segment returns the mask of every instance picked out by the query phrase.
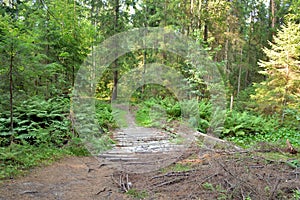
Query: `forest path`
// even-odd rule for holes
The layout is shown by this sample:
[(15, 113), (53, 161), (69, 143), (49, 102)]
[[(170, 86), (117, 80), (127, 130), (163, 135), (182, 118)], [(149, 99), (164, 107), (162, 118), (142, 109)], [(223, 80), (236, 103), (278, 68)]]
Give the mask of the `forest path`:
[(137, 173), (152, 171), (159, 169), (172, 163), (176, 161), (182, 154), (186, 150), (186, 146), (176, 140), (177, 135), (160, 129), (152, 128), (148, 128), (137, 126), (135, 122), (134, 116), (130, 112), (126, 112), (125, 106), (117, 105), (114, 106), (126, 113), (124, 117), (127, 125), (127, 127), (116, 130), (113, 134), (113, 137), (117, 144), (110, 150), (103, 153), (98, 156), (108, 162), (108, 164), (112, 164), (118, 167), (118, 169), (127, 172), (139, 172)]

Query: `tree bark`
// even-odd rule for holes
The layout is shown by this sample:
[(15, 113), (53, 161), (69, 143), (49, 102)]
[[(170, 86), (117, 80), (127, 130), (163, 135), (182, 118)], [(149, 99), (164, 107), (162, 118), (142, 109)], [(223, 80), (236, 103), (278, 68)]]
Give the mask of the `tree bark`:
[(205, 21), (204, 24), (204, 30), (203, 39), (206, 44), (208, 41), (208, 28), (207, 21)]
[[(116, 59), (113, 63), (113, 87), (112, 96), (112, 100), (116, 100), (117, 98), (118, 76), (118, 60)], [(115, 18), (114, 29), (114, 33), (117, 33), (118, 31), (119, 12), (119, 6), (120, 8), (119, 1), (120, 0), (115, 0)], [(115, 44), (115, 52), (118, 49), (117, 44)], [(114, 54), (117, 56), (117, 53)]]
[[(203, 36), (203, 40), (207, 45), (208, 39), (208, 22), (206, 18), (204, 20), (204, 29)], [(208, 4), (207, 0), (204, 0), (205, 8), (204, 7), (206, 13), (207, 11), (208, 13)]]
[(13, 127), (14, 129), (13, 124), (13, 62), (14, 58), (13, 51), (13, 46), (11, 47), (10, 64), (9, 76), (10, 86), (10, 130), (12, 134), (13, 131)]
[[(76, 27), (77, 29), (76, 22), (76, 1), (74, 0), (73, 3), (73, 13), (74, 11), (73, 16), (73, 38), (76, 42)], [(75, 78), (75, 56), (73, 53), (72, 60), (73, 64), (72, 65), (72, 88), (74, 88)]]
[(242, 62), (243, 50), (241, 50), (241, 57), (239, 67), (238, 83), (237, 94), (238, 95), (240, 91), (241, 82), (242, 68)]
[(117, 95), (118, 81), (118, 70), (116, 69), (117, 67), (117, 60), (115, 60), (113, 64), (114, 71), (113, 74), (113, 87), (112, 100), (116, 100), (117, 99)]
[(270, 0), (270, 10), (271, 14), (270, 12), (271, 29), (271, 36), (274, 36), (275, 34), (275, 30), (276, 18), (275, 14), (276, 16), (276, 5), (275, 0)]

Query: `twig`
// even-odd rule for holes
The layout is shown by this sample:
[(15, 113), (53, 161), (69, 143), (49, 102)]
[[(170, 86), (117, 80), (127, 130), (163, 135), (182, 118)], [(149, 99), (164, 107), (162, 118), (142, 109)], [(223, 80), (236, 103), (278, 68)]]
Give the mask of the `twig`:
[(249, 188), (253, 193), (256, 193), (255, 189), (254, 191), (253, 189), (250, 185), (249, 187), (248, 183), (243, 180), (232, 173), (230, 172), (232, 171), (230, 171), (221, 163), (217, 161), (218, 163), (224, 170), (225, 171), (228, 173), (237, 180), (241, 183), (244, 184), (248, 185)]
[(260, 165), (251, 165), (248, 167), (253, 168), (264, 168), (266, 166)]
[(232, 185), (234, 184), (232, 184), (226, 179), (224, 179), (225, 184), (226, 183), (231, 187), (228, 189), (234, 188), (232, 187), (236, 187)]
[(271, 199), (269, 200), (273, 199), (273, 197), (275, 193), (275, 191), (276, 191), (279, 184), (281, 180), (282, 179), (277, 179), (275, 186), (272, 191), (272, 193), (269, 199)]
[(168, 185), (172, 184), (177, 183), (185, 179), (186, 178), (176, 178), (178, 179), (174, 179), (166, 182), (162, 182), (158, 184), (154, 184), (154, 186), (153, 184), (154, 188), (159, 187), (166, 185)]
[(126, 179), (127, 183), (126, 181), (124, 184), (123, 175), (122, 173), (120, 176), (120, 181), (121, 189), (126, 192), (128, 192), (128, 178), (128, 174), (126, 174)]
[(114, 178), (112, 173), (111, 177), (114, 183), (115, 183), (120, 187), (122, 187), (122, 185), (120, 185)]
[(96, 195), (100, 195), (99, 194), (106, 191), (106, 187), (103, 188), (103, 189), (96, 193)]
[(126, 180), (127, 192), (130, 188), (129, 179), (128, 178), (128, 174), (126, 174)]
[(232, 171), (227, 170), (227, 169), (222, 163), (218, 162), (220, 166), (224, 169), (224, 171), (228, 172), (231, 176), (235, 177), (237, 177), (230, 172)]
[(210, 175), (204, 178), (200, 183), (201, 184), (205, 182), (209, 179), (215, 176), (219, 175), (218, 171), (217, 173)]
[(151, 180), (164, 177), (179, 176), (188, 176), (191, 174), (188, 172), (191, 171), (196, 171), (194, 170), (189, 170), (189, 171), (179, 172), (169, 172), (165, 174), (161, 175), (154, 176), (149, 180)]
[[(197, 182), (199, 186), (205, 182), (209, 179), (215, 176), (219, 175), (218, 171), (217, 173), (207, 176), (203, 179), (202, 180), (200, 183)], [(184, 182), (187, 184), (191, 182), (195, 182), (194, 178), (193, 180), (188, 180), (190, 181)]]

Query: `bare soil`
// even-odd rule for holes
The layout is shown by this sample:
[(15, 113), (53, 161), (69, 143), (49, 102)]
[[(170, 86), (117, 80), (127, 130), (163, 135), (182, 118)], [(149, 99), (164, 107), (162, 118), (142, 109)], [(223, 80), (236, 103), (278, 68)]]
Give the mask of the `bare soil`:
[[(5, 181), (2, 184), (0, 190), (0, 200), (31, 199), (47, 200), (56, 199), (68, 200), (73, 199), (151, 199), (245, 199), (249, 197), (252, 199), (292, 199), (294, 190), (300, 189), (300, 169), (295, 169), (282, 162), (274, 161), (262, 158), (258, 154), (242, 152), (238, 153), (225, 151), (205, 150), (202, 149), (195, 153), (191, 156), (178, 161), (167, 168), (153, 172), (145, 173), (125, 173), (101, 162), (97, 159), (92, 157), (71, 157), (65, 158), (55, 163), (50, 166), (33, 169), (27, 176)], [(185, 166), (182, 170), (174, 170), (174, 165)], [(129, 192), (124, 192), (130, 188)]]

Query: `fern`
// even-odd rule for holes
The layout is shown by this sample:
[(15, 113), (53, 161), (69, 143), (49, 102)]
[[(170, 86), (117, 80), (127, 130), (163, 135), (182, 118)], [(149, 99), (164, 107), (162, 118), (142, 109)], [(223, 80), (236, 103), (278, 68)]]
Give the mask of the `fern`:
[(70, 132), (70, 122), (66, 116), (69, 111), (68, 107), (68, 100), (61, 98), (54, 98), (47, 100), (37, 97), (33, 97), (25, 101), (21, 102), (21, 104), (15, 106), (14, 119), (14, 134), (4, 134), (9, 132), (9, 127), (10, 123), (9, 117), (9, 113), (5, 112), (0, 115), (0, 122), (2, 122), (0, 128), (0, 145), (3, 146), (9, 145), (11, 140), (17, 143), (23, 142), (24, 143), (39, 145), (43, 143), (51, 143), (55, 145), (60, 146), (63, 141), (69, 138)]

